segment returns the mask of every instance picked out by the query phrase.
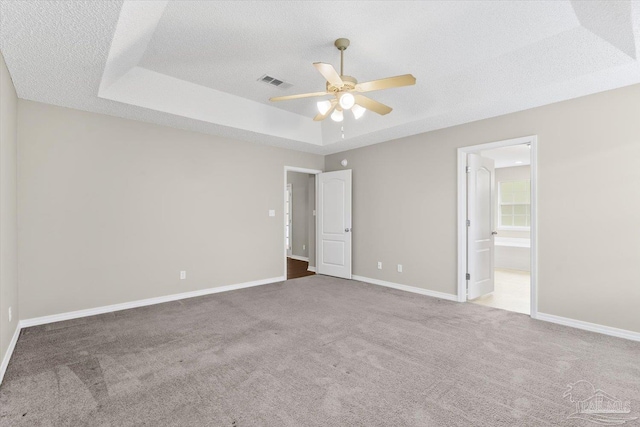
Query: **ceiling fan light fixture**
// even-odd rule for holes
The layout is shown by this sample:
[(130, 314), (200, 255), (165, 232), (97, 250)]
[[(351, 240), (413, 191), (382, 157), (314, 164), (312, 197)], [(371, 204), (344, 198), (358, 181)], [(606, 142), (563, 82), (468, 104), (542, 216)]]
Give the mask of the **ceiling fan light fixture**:
[(336, 109), (331, 115), (331, 119), (336, 122), (342, 122), (344, 118), (343, 111), (338, 109)]
[(355, 102), (355, 98), (354, 97), (351, 93), (347, 92), (341, 95), (339, 101), (340, 106), (345, 110), (349, 110), (350, 109), (354, 106)]
[(362, 117), (364, 114), (366, 110), (365, 108), (361, 106), (356, 104), (351, 109), (352, 112), (356, 120)]
[(330, 100), (323, 100), (325, 101), (321, 101), (317, 102), (317, 107), (320, 114), (324, 115), (329, 111), (332, 106), (332, 104)]

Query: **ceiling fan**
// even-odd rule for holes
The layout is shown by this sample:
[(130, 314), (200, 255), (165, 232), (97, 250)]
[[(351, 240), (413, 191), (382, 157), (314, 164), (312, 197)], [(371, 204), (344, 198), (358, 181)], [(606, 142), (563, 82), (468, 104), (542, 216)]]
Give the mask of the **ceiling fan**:
[(351, 76), (343, 75), (343, 66), (344, 52), (351, 43), (347, 38), (340, 38), (335, 41), (335, 45), (341, 53), (340, 75), (331, 64), (318, 62), (313, 64), (326, 80), (326, 91), (276, 97), (270, 98), (270, 101), (280, 101), (311, 97), (317, 97), (329, 95), (334, 95), (333, 98), (317, 102), (318, 114), (314, 117), (314, 121), (322, 121), (330, 115), (333, 121), (340, 122), (344, 119), (343, 110), (351, 110), (354, 115), (355, 119), (360, 119), (366, 110), (370, 110), (381, 115), (389, 114), (393, 108), (360, 94), (367, 92), (405, 86), (414, 85), (416, 81), (414, 75), (408, 74), (361, 83)]

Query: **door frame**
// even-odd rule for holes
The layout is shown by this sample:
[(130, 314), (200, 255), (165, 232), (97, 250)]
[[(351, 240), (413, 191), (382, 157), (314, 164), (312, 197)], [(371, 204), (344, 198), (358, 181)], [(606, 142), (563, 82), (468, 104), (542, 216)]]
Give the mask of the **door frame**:
[[(287, 183), (285, 187), (285, 212), (283, 212), (285, 216), (285, 245), (286, 249), (287, 257), (290, 257), (292, 253), (292, 215), (293, 207), (292, 205), (293, 201), (292, 188), (292, 184)], [(287, 246), (287, 236), (289, 243)], [(288, 230), (288, 237), (287, 234), (287, 228)]]
[(531, 290), (530, 299), (530, 316), (537, 319), (538, 293), (538, 203), (537, 182), (538, 154), (537, 135), (523, 137), (457, 148), (457, 169), (458, 197), (457, 206), (458, 216), (457, 220), (458, 236), (458, 275), (457, 300), (462, 303), (467, 301), (466, 277), (467, 269), (467, 192), (467, 175), (466, 171), (467, 161), (467, 154), (472, 153), (477, 154), (482, 151), (523, 144), (530, 144), (531, 148), (530, 162), (531, 176), (531, 213), (530, 236), (530, 286)]
[[(284, 182), (283, 189), (285, 196), (287, 191), (287, 172), (296, 172), (314, 175), (317, 175), (324, 172), (321, 170), (284, 165)], [(282, 239), (284, 259), (283, 264), (284, 264), (283, 273), (284, 280), (287, 280), (287, 258), (288, 254), (286, 242), (286, 216), (284, 212), (286, 208), (286, 201), (283, 197), (283, 230)], [(318, 180), (316, 176), (315, 181), (315, 206), (317, 206), (317, 200), (318, 196), (317, 192), (318, 186)], [(317, 216), (314, 216), (315, 227), (316, 231), (316, 261), (317, 259), (317, 230), (318, 232)]]

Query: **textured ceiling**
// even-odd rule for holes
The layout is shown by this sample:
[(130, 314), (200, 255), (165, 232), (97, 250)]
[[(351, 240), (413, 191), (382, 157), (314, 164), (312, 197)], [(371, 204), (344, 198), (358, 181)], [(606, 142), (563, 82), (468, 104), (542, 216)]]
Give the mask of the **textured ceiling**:
[[(413, 72), (419, 81), (417, 87), (392, 90), (383, 95), (398, 109), (402, 104), (407, 111), (422, 111), (432, 83), (453, 72), (463, 72), (501, 56), (579, 25), (570, 4), (561, 2), (542, 7), (532, 3), (410, 2), (342, 2), (339, 6), (331, 3), (294, 1), (289, 3), (257, 2), (211, 3), (198, 1), (185, 8), (181, 2), (168, 4), (140, 65), (158, 72), (268, 104), (269, 97), (283, 94), (280, 90), (256, 81), (261, 75), (268, 74), (295, 85), (284, 94), (322, 91), (325, 82), (313, 66), (312, 62), (330, 62), (339, 70), (339, 52), (333, 45), (335, 37), (350, 37), (352, 43), (345, 53), (345, 73), (363, 81)], [(271, 104), (279, 108), (312, 117), (316, 114), (314, 102), (307, 99)], [(495, 28), (505, 27), (503, 22), (509, 22), (509, 38)], [(326, 12), (340, 9), (340, 14)]]
[[(640, 82), (640, 1), (470, 2), (268, 2), (158, 1), (0, 2), (0, 47), (21, 98), (167, 125), (249, 141), (319, 153), (331, 153), (533, 107)], [(314, 123), (315, 100), (307, 99), (271, 104), (268, 97), (323, 89), (323, 80), (311, 64), (320, 61), (339, 65), (339, 53), (332, 44), (336, 37), (349, 37), (352, 44), (345, 53), (345, 73), (363, 81), (407, 73), (417, 76), (416, 86), (371, 93), (371, 97), (395, 108), (387, 117), (368, 113), (357, 122), (348, 116), (344, 123), (345, 140), (340, 137), (341, 125), (330, 121)], [(285, 91), (256, 81), (265, 73), (294, 85)]]

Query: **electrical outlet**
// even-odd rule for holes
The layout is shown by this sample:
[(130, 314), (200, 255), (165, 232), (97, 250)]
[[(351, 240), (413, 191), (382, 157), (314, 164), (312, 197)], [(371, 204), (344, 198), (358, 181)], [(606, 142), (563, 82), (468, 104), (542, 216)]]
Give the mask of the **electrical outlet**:
[(268, 213), (269, 217), (275, 217), (275, 210), (269, 210)]
[(397, 266), (397, 270), (400, 274), (401, 272), (402, 274), (403, 268), (402, 264), (398, 264)]
[(377, 268), (381, 270), (382, 268), (382, 262), (379, 261), (377, 264)]
[(188, 272), (184, 271), (180, 271), (180, 280), (185, 280), (186, 278), (186, 273)]
[(8, 317), (10, 323), (12, 320), (12, 307), (9, 307), (8, 310)]
[(303, 250), (306, 250), (306, 245), (303, 244)]

